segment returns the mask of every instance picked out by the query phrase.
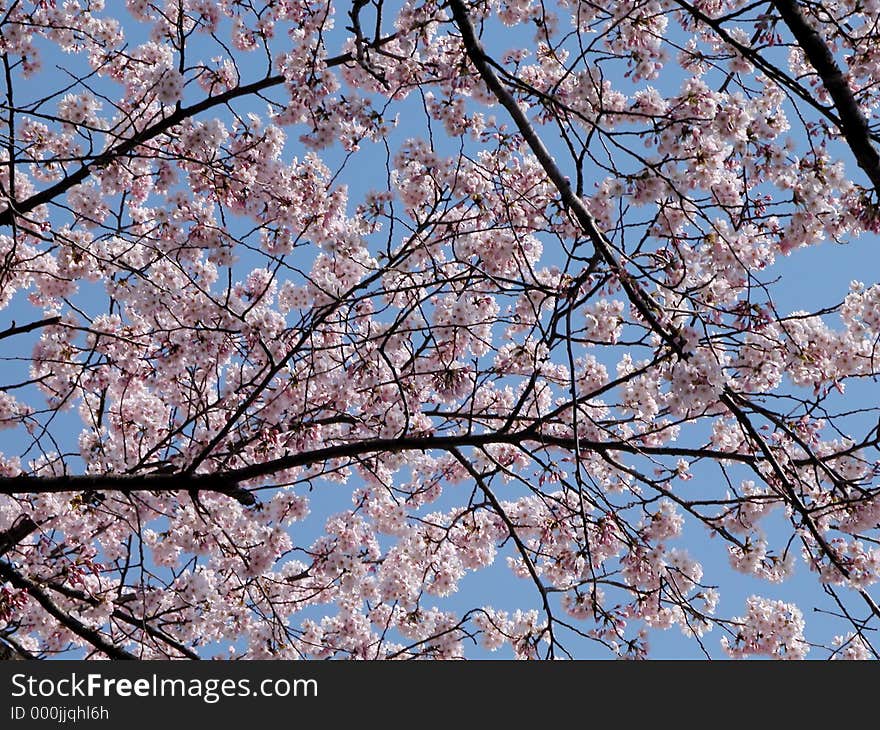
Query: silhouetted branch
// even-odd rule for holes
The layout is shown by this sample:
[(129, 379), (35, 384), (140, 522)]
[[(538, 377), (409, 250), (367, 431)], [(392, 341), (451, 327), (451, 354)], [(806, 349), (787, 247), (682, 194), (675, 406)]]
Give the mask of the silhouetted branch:
[(26, 325), (16, 326), (14, 322), (9, 328), (0, 332), (0, 339), (2, 339), (16, 335), (26, 333), (42, 327), (58, 324), (62, 318), (58, 316), (54, 316), (30, 323)]
[(0, 533), (0, 555), (4, 555), (8, 551), (38, 529), (38, 525), (27, 515), (21, 515), (8, 530)]
[(112, 659), (123, 660), (136, 660), (135, 656), (127, 651), (109, 642), (101, 632), (91, 629), (56, 604), (52, 600), (38, 584), (17, 572), (12, 566), (7, 563), (0, 561), (0, 577), (10, 582), (14, 587), (25, 591), (38, 602), (43, 609), (64, 626)]
[(792, 33), (809, 61), (821, 79), (840, 115), (840, 129), (854, 155), (859, 166), (868, 176), (876, 191), (880, 194), (880, 157), (871, 142), (868, 123), (842, 71), (820, 34), (808, 24), (796, 2), (792, 0), (773, 0), (773, 4)]

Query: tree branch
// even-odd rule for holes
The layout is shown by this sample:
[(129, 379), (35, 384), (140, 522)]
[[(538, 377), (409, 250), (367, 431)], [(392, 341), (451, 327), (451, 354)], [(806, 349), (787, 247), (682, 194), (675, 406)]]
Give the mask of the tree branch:
[(731, 36), (723, 26), (721, 19), (714, 19), (701, 11), (686, 0), (674, 0), (677, 4), (695, 18), (709, 27), (727, 44), (738, 51), (745, 58), (760, 69), (769, 77), (788, 89), (823, 115), (837, 127), (841, 127), (841, 121), (835, 113), (827, 106), (821, 103), (795, 79), (774, 64), (769, 62), (755, 50)]
[(39, 528), (29, 515), (23, 514), (18, 518), (8, 530), (0, 533), (0, 556), (3, 555)]
[[(161, 630), (151, 625), (146, 618), (140, 618), (116, 608), (112, 612), (111, 616), (119, 621), (126, 623), (143, 631), (153, 638), (163, 642), (191, 660), (201, 660), (201, 657), (189, 648)], [(99, 605), (100, 601), (96, 598), (87, 594), (83, 591), (71, 588), (62, 584), (48, 583), (48, 587), (69, 598), (81, 601), (93, 606)]]
[[(259, 92), (284, 83), (285, 77), (279, 73), (252, 83), (237, 87), (207, 98), (190, 106), (179, 108), (163, 119), (93, 158), (91, 162), (82, 164), (80, 168), (53, 185), (21, 201), (9, 201), (7, 208), (0, 213), (0, 226), (11, 225), (16, 215), (22, 216), (47, 203), (87, 179), (93, 169), (108, 165), (118, 158), (131, 152), (137, 147), (166, 132), (186, 119), (208, 110), (245, 96)], [(326, 64), (328, 68), (350, 63), (355, 60), (350, 52), (326, 59)], [(377, 40), (368, 47), (378, 48), (394, 39), (396, 33)]]
[(832, 99), (840, 117), (839, 127), (859, 166), (868, 176), (876, 190), (880, 195), (880, 156), (870, 140), (871, 135), (867, 120), (846, 80), (843, 72), (836, 62), (829, 48), (819, 33), (808, 24), (795, 0), (772, 0), (773, 4), (804, 52), (805, 56), (816, 71)]
[(107, 655), (110, 659), (125, 660), (137, 660), (134, 655), (110, 642), (98, 631), (90, 628), (56, 605), (37, 583), (25, 577), (12, 568), (10, 564), (0, 561), (0, 577), (8, 581), (15, 587), (26, 592), (37, 601), (46, 612), (74, 633)]
[(35, 659), (35, 657), (18, 645), (9, 636), (5, 636), (0, 639), (0, 661), (10, 661)]
[[(142, 474), (97, 474), (50, 476), (45, 477), (30, 475), (0, 478), (0, 494), (9, 495), (111, 490), (127, 494), (138, 491), (152, 491), (163, 492), (181, 490), (214, 492), (230, 496), (246, 506), (254, 505), (257, 499), (247, 490), (241, 488), (237, 485), (244, 478), (237, 478), (234, 471), (229, 473), (183, 475), (162, 473)], [(0, 548), (4, 544), (0, 537)]]
[(42, 327), (58, 324), (61, 320), (61, 316), (54, 316), (30, 323), (26, 325), (16, 326), (14, 320), (10, 327), (0, 332), (0, 339), (6, 338), (20, 334), (26, 333)]
[(365, 456), (369, 454), (435, 450), (451, 452), (455, 448), (500, 445), (519, 445), (529, 442), (562, 449), (601, 452), (620, 452), (636, 455), (687, 458), (707, 458), (752, 463), (757, 458), (750, 454), (720, 451), (706, 448), (647, 446), (624, 441), (603, 442), (547, 435), (531, 429), (508, 433), (492, 433), (429, 437), (415, 436), (386, 439), (374, 439), (340, 444), (303, 452), (218, 473), (206, 474), (199, 473), (99, 474), (48, 476), (24, 475), (0, 478), (0, 494), (9, 495), (111, 490), (126, 494), (138, 491), (166, 492), (179, 490), (216, 492), (232, 497), (246, 505), (255, 505), (256, 499), (250, 491), (239, 486), (244, 481), (266, 477), (281, 471), (336, 459)]
[[(239, 486), (243, 482), (270, 476), (281, 471), (343, 458), (360, 457), (378, 453), (398, 453), (406, 451), (444, 451), (452, 453), (454, 449), (470, 447), (482, 448), (495, 445), (520, 445), (531, 442), (568, 451), (579, 449), (583, 452), (608, 453), (617, 452), (648, 457), (688, 458), (738, 462), (752, 465), (765, 459), (761, 455), (717, 450), (706, 447), (649, 446), (629, 441), (598, 441), (544, 434), (534, 426), (520, 431), (442, 436), (408, 436), (386, 439), (371, 439), (327, 446), (216, 473), (195, 473), (99, 474), (48, 476), (24, 475), (0, 478), (0, 494), (10, 495), (109, 490), (127, 494), (139, 491), (168, 492), (174, 491), (213, 492), (227, 495), (248, 506), (256, 504), (256, 498), (249, 490)], [(816, 462), (814, 457), (793, 462), (798, 465)], [(839, 454), (829, 454), (819, 458), (823, 461), (833, 460)]]
[(450, 0), (450, 7), (461, 34), (466, 53), (489, 89), (511, 116), (518, 130), (559, 193), (565, 207), (572, 212), (578, 223), (588, 236), (596, 250), (614, 272), (632, 304), (647, 323), (670, 347), (680, 357), (686, 360), (687, 356), (683, 349), (681, 337), (667, 331), (660, 323), (656, 315), (661, 310), (650, 296), (643, 291), (617, 259), (610, 244), (581, 198), (574, 193), (568, 180), (562, 172), (539, 136), (514, 98), (497, 77), (477, 36), (463, 0)]

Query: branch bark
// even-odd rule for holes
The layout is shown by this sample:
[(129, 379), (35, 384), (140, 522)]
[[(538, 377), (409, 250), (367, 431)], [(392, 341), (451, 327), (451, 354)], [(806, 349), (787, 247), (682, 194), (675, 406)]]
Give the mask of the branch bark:
[[(503, 86), (491, 66), (474, 29), (463, 0), (449, 0), (456, 23), (460, 29), (467, 54), (489, 89), (510, 114), (522, 136), (557, 189), (563, 202), (572, 212), (599, 252), (617, 275), (632, 304), (645, 319), (648, 325), (682, 360), (687, 357), (675, 332), (669, 332), (654, 312), (661, 311), (649, 296), (631, 278), (612, 252), (611, 246), (580, 198), (573, 193), (569, 184), (524, 113), (508, 90)], [(809, 511), (800, 500), (775, 455), (737, 401), (748, 403), (729, 387), (725, 386), (721, 394), (721, 401), (755, 442), (781, 484), (780, 493), (801, 516), (806, 526), (825, 554), (846, 578), (849, 572), (818, 529)], [(860, 593), (876, 616), (880, 616), (880, 609), (863, 589)], [(606, 443), (604, 451), (623, 451), (622, 449), (610, 448)], [(751, 466), (756, 469), (756, 457), (750, 457)], [(773, 0), (784, 4), (787, 0)], [(863, 130), (867, 133), (866, 122)]]
[(242, 482), (269, 476), (281, 471), (342, 458), (361, 457), (378, 453), (397, 453), (405, 451), (452, 451), (457, 448), (499, 445), (519, 445), (529, 442), (562, 449), (601, 452), (621, 452), (635, 455), (689, 458), (707, 458), (752, 463), (757, 457), (746, 453), (728, 452), (705, 448), (647, 446), (625, 441), (611, 441), (603, 442), (547, 435), (531, 428), (515, 432), (426, 437), (418, 436), (367, 440), (335, 445), (299, 453), (218, 473), (206, 474), (171, 473), (70, 475), (46, 477), (27, 475), (0, 478), (0, 494), (10, 495), (110, 490), (126, 494), (138, 491), (168, 492), (173, 491), (215, 492), (227, 495), (246, 505), (256, 504), (256, 497), (247, 489), (239, 486)]
[[(93, 158), (90, 162), (82, 164), (77, 170), (56, 183), (20, 201), (9, 201), (7, 208), (0, 213), (0, 226), (12, 225), (15, 216), (22, 216), (51, 201), (87, 179), (94, 169), (110, 164), (116, 159), (131, 152), (139, 146), (157, 137), (183, 121), (212, 108), (226, 104), (236, 99), (260, 92), (285, 83), (285, 77), (279, 73), (252, 83), (240, 86), (207, 98), (195, 104), (177, 109), (166, 117), (129, 138), (122, 141)], [(326, 59), (326, 67), (335, 67), (356, 60), (351, 52)], [(369, 46), (379, 48), (395, 38), (396, 33), (376, 41)]]
[(90, 628), (61, 608), (46, 594), (38, 584), (22, 575), (7, 563), (0, 561), (0, 578), (7, 580), (16, 588), (24, 590), (40, 604), (43, 609), (64, 626), (112, 659), (123, 660), (137, 660), (134, 655), (110, 642), (98, 631)]
[(26, 653), (20, 648), (16, 646), (10, 641), (8, 637), (3, 637), (0, 641), (0, 661), (9, 661), (33, 659), (34, 658)]
[[(468, 447), (481, 448), (496, 445), (522, 445), (530, 442), (563, 450), (602, 453), (617, 452), (648, 457), (690, 458), (737, 462), (752, 465), (767, 458), (759, 454), (715, 450), (707, 447), (649, 446), (629, 441), (598, 441), (544, 434), (536, 427), (512, 432), (497, 432), (443, 436), (408, 436), (386, 439), (372, 439), (339, 444), (302, 452), (217, 473), (198, 473), (96, 474), (43, 477), (32, 475), (0, 478), (0, 494), (10, 495), (90, 491), (115, 491), (125, 494), (141, 491), (166, 492), (178, 491), (213, 492), (227, 495), (248, 506), (256, 503), (256, 496), (246, 488), (240, 486), (242, 482), (271, 476), (281, 471), (343, 458), (357, 458), (379, 453), (398, 453), (408, 451), (447, 451)], [(849, 453), (853, 449), (845, 449), (841, 453), (794, 461), (795, 465), (814, 463), (816, 458), (825, 461)], [(4, 538), (0, 532), (0, 548)]]
[(840, 117), (840, 129), (852, 151), (859, 166), (868, 176), (876, 191), (880, 194), (880, 156), (871, 142), (868, 123), (841, 69), (835, 60), (829, 48), (819, 33), (808, 24), (795, 0), (772, 0), (773, 4), (801, 47), (832, 99)]
[(29, 332), (42, 327), (58, 324), (61, 320), (61, 316), (54, 316), (30, 323), (26, 325), (22, 325), (16, 326), (14, 320), (10, 327), (0, 332), (0, 339), (8, 338), (12, 336)]
[[(45, 477), (29, 475), (0, 478), (0, 494), (9, 495), (112, 490), (126, 494), (138, 491), (152, 491), (163, 492), (181, 490), (215, 492), (229, 496), (248, 506), (255, 504), (257, 500), (251, 492), (238, 486), (243, 479), (231, 473), (183, 475), (159, 473), (147, 474), (101, 474), (69, 475)], [(0, 537), (0, 548), (4, 538)]]
[(0, 533), (0, 557), (31, 534), (38, 529), (38, 525), (27, 515), (21, 515), (8, 530)]

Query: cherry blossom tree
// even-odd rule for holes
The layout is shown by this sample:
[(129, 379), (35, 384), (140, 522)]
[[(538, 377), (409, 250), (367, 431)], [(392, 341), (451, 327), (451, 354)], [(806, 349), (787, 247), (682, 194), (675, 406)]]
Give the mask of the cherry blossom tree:
[[(880, 608), (870, 592), (880, 576), (880, 393), (880, 285), (875, 282), (880, 221), (880, 4), (872, 0), (622, 0), (402, 0), (126, 0), (0, 1), (4, 96), (0, 104), (0, 479), (0, 644), (6, 656), (115, 658), (397, 658), (650, 656), (653, 639), (667, 628), (707, 656), (874, 658)], [(812, 290), (813, 310), (789, 311), (778, 302), (798, 282), (799, 260), (818, 245), (859, 247), (864, 264), (846, 291)]]

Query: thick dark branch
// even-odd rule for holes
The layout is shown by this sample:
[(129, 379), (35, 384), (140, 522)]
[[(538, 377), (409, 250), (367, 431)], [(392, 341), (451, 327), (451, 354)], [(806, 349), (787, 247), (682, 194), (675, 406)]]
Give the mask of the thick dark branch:
[(138, 491), (166, 492), (170, 491), (213, 492), (227, 495), (246, 505), (253, 505), (257, 501), (251, 492), (239, 486), (242, 482), (269, 476), (281, 471), (339, 459), (367, 456), (371, 454), (437, 450), (450, 452), (455, 448), (480, 447), (503, 444), (518, 445), (531, 442), (545, 447), (606, 453), (617, 452), (639, 455), (684, 458), (704, 458), (752, 463), (756, 458), (748, 454), (701, 448), (646, 446), (631, 442), (604, 442), (545, 435), (531, 429), (514, 432), (425, 437), (416, 436), (387, 439), (372, 439), (329, 446), (214, 474), (162, 473), (138, 474), (100, 474), (53, 476), (44, 477), (29, 475), (0, 478), (0, 494), (8, 495), (110, 490), (127, 494)]
[(0, 561), (0, 577), (10, 582), (14, 587), (27, 592), (29, 596), (36, 600), (45, 611), (67, 628), (112, 659), (125, 660), (136, 660), (135, 656), (127, 651), (111, 643), (98, 631), (90, 628), (55, 604), (37, 583), (23, 576), (7, 563)]
[(809, 90), (804, 88), (801, 84), (777, 66), (769, 62), (759, 53), (749, 46), (735, 39), (723, 26), (722, 19), (714, 19), (701, 11), (686, 0), (674, 0), (678, 5), (683, 8), (696, 19), (708, 26), (726, 43), (735, 49), (745, 58), (764, 72), (767, 76), (788, 89), (823, 115), (837, 127), (841, 127), (841, 121), (831, 108), (820, 103)]
[(214, 492), (224, 494), (233, 498), (245, 505), (253, 505), (256, 501), (255, 497), (248, 491), (239, 487), (238, 483), (243, 479), (225, 474), (199, 474), (182, 476), (174, 474), (156, 473), (135, 475), (125, 474), (96, 474), (53, 476), (38, 476), (28, 475), (0, 478), (0, 494), (9, 495), (112, 490), (126, 494), (138, 491), (152, 491), (163, 492), (181, 490)]
[(516, 100), (501, 82), (492, 67), (473, 26), (463, 0), (450, 0), (450, 5), (456, 24), (460, 30), (465, 51), (487, 87), (511, 116), (518, 130), (559, 193), (564, 205), (573, 215), (592, 243), (595, 249), (617, 276), (630, 301), (651, 329), (660, 335), (663, 339), (679, 357), (686, 358), (687, 354), (683, 352), (681, 337), (675, 333), (670, 333), (659, 321), (660, 308), (633, 279), (615, 255), (610, 244), (581, 198), (574, 193), (568, 180), (562, 172)]
[(61, 316), (56, 316), (47, 318), (24, 325), (16, 326), (14, 322), (9, 328), (0, 332), (0, 339), (6, 338), (20, 334), (26, 333), (42, 327), (58, 324), (61, 320)]
[[(397, 453), (408, 451), (445, 451), (450, 453), (459, 448), (483, 448), (494, 445), (517, 445), (533, 444), (537, 447), (606, 454), (623, 453), (648, 457), (686, 458), (737, 462), (753, 465), (767, 458), (757, 454), (718, 450), (707, 447), (649, 446), (633, 441), (595, 441), (578, 438), (543, 434), (534, 426), (520, 431), (440, 436), (408, 436), (386, 439), (371, 439), (327, 446), (213, 474), (163, 473), (48, 476), (44, 477), (29, 475), (0, 478), (0, 494), (7, 495), (110, 490), (126, 494), (138, 491), (167, 492), (171, 491), (214, 492), (227, 495), (246, 505), (255, 504), (256, 500), (252, 493), (239, 485), (243, 482), (268, 477), (282, 471), (342, 459), (364, 457), (372, 454)], [(796, 465), (813, 463), (815, 459), (805, 459), (792, 462)], [(830, 454), (819, 458), (824, 461), (836, 458), (840, 454)]]
[(0, 532), (0, 556), (4, 555), (8, 551), (38, 529), (38, 525), (27, 515), (21, 515), (7, 531)]
[(840, 117), (840, 128), (861, 169), (867, 174), (876, 191), (880, 194), (880, 156), (871, 142), (868, 122), (847, 82), (843, 72), (836, 62), (829, 48), (819, 33), (808, 24), (795, 0), (772, 0), (773, 4), (792, 33), (831, 97)]
[[(629, 442), (602, 442), (546, 435), (530, 429), (513, 432), (426, 437), (404, 437), (393, 439), (378, 439), (342, 444), (305, 452), (229, 471), (225, 476), (237, 482), (260, 477), (283, 470), (323, 462), (328, 460), (366, 455), (372, 453), (396, 453), (404, 451), (420, 451), (437, 450), (451, 452), (455, 449), (469, 447), (480, 448), (493, 445), (520, 445), (530, 442), (546, 447), (553, 447), (571, 451), (578, 447), (583, 452), (618, 452), (651, 456), (666, 456), (684, 458), (697, 458), (726, 459), (751, 463), (755, 457), (748, 454), (716, 451), (711, 449), (676, 447), (651, 447)], [(0, 492), (3, 483), (0, 479)]]
[(8, 637), (3, 637), (0, 641), (0, 661), (9, 661), (35, 659), (35, 657), (18, 645)]
[(11, 225), (16, 215), (22, 216), (28, 214), (36, 208), (51, 201), (88, 178), (93, 169), (109, 165), (116, 159), (129, 153), (139, 146), (164, 133), (183, 121), (201, 112), (219, 105), (225, 104), (237, 98), (258, 92), (283, 83), (284, 77), (280, 75), (274, 75), (248, 85), (240, 86), (217, 95), (209, 97), (194, 105), (178, 109), (163, 119), (113, 146), (58, 182), (23, 200), (11, 202), (8, 208), (0, 213), (0, 226)]
[[(116, 619), (139, 629), (155, 639), (164, 643), (173, 648), (191, 660), (198, 660), (202, 658), (189, 648), (164, 632), (150, 624), (146, 618), (139, 618), (117, 608), (113, 610), (111, 616)], [(93, 606), (101, 604), (97, 598), (90, 596), (84, 592), (59, 583), (48, 583), (47, 587), (69, 598), (81, 601)]]

